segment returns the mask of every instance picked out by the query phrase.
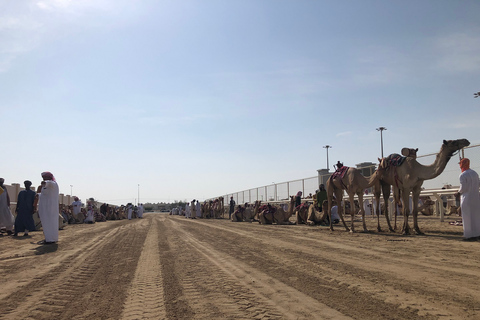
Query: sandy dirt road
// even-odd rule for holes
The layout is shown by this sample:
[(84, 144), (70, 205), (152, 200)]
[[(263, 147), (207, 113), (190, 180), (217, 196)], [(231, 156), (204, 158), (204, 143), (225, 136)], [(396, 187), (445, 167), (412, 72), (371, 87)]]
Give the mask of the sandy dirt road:
[[(480, 319), (480, 242), (461, 242), (462, 228), (444, 223), (433, 217), (422, 217), (420, 227), (426, 232), (426, 236), (403, 236), (399, 234), (371, 232), (350, 234), (339, 227), (332, 233), (324, 227), (261, 225), (254, 223), (233, 223), (227, 220), (193, 220), (151, 212), (143, 219), (112, 221), (90, 225), (71, 225), (61, 231), (58, 245), (37, 245), (44, 238), (41, 232), (32, 233), (31, 237), (0, 237), (0, 319)], [(369, 229), (374, 230), (374, 220), (368, 218)]]

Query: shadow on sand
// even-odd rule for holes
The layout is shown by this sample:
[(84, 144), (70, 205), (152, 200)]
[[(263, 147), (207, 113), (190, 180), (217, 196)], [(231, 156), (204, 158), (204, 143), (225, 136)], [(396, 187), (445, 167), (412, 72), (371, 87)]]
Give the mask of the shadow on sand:
[(49, 244), (44, 244), (43, 241), (39, 241), (41, 242), (37, 242), (36, 244), (40, 245), (34, 249), (35, 251), (35, 255), (40, 255), (57, 251), (58, 247), (58, 245), (57, 243)]

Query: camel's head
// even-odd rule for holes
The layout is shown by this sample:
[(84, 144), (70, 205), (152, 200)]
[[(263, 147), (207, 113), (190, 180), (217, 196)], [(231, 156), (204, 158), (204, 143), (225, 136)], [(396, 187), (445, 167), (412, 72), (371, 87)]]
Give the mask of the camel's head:
[(470, 145), (470, 142), (466, 139), (460, 139), (456, 140), (443, 140), (442, 150), (443, 150), (447, 151), (449, 156), (452, 156), (454, 152), (455, 152)]
[(401, 153), (402, 155), (406, 157), (410, 157), (414, 159), (418, 158), (417, 157), (418, 148), (415, 149), (411, 148), (402, 148)]

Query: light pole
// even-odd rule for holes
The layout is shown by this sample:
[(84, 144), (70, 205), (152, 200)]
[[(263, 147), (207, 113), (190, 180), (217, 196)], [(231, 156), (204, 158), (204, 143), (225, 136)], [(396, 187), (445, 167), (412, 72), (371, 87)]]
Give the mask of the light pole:
[(139, 205), (140, 201), (139, 190), (139, 186), (140, 186), (138, 183), (138, 193), (137, 191), (138, 195), (138, 198), (137, 196), (138, 202), (137, 202)]
[(385, 127), (380, 127), (375, 129), (378, 131), (380, 131), (381, 135), (381, 155), (382, 159), (384, 157), (383, 148), (383, 131), (388, 129)]
[(73, 185), (70, 185), (71, 189), (71, 193), (70, 195), (72, 198), (73, 190), (72, 192), (73, 188)]
[(327, 168), (329, 171), (329, 164), (328, 149), (333, 147), (329, 145), (325, 145), (327, 146), (323, 146), (323, 148), (326, 148), (327, 154)]

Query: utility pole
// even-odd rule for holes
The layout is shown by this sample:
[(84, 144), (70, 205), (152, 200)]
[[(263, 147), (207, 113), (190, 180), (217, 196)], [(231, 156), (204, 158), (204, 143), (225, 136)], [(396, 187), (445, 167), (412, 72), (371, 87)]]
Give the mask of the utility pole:
[(322, 147), (325, 148), (326, 148), (327, 154), (327, 168), (329, 171), (329, 162), (328, 149), (333, 147), (329, 145), (325, 145), (325, 146)]
[(383, 131), (388, 129), (385, 127), (380, 127), (375, 129), (378, 131), (380, 131), (381, 137), (381, 155), (382, 159), (384, 157), (383, 146)]

